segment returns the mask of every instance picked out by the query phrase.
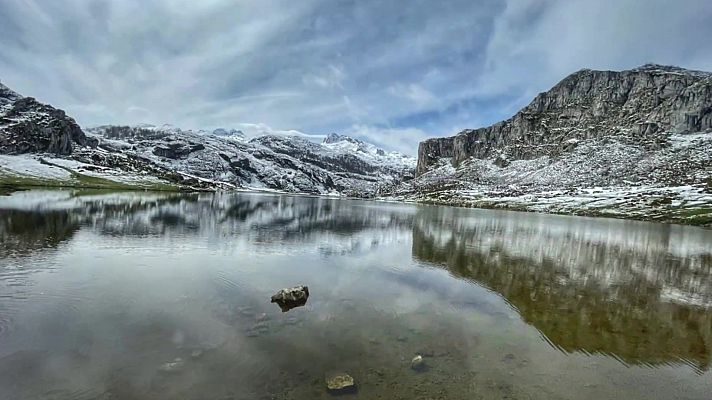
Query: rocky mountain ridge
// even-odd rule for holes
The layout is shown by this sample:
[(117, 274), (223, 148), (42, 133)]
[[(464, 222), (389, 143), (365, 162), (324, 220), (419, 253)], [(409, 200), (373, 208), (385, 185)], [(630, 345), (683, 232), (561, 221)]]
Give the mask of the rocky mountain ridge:
[(495, 159), (501, 164), (512, 160), (531, 159), (543, 156), (557, 156), (570, 151), (582, 140), (612, 136), (655, 149), (668, 145), (666, 135), (709, 131), (712, 127), (712, 73), (691, 71), (676, 67), (649, 64), (635, 69), (624, 71), (598, 71), (586, 69), (571, 74), (548, 91), (541, 93), (528, 105), (509, 119), (484, 128), (464, 130), (453, 137), (429, 139), (419, 145), (417, 174), (424, 174), (440, 157), (452, 158), (452, 165), (457, 168), (468, 159)]
[(25, 176), (45, 183), (64, 174), (73, 181), (62, 183), (70, 186), (77, 176), (103, 179), (102, 188), (116, 181), (124, 185), (139, 183), (142, 188), (158, 183), (193, 189), (253, 189), (291, 192), (372, 197), (385, 185), (392, 185), (414, 175), (415, 159), (394, 152), (389, 153), (372, 145), (346, 136), (333, 134), (321, 143), (315, 143), (303, 137), (267, 134), (248, 139), (240, 130), (220, 128), (210, 131), (184, 130), (171, 125), (156, 126), (147, 124), (132, 126), (105, 125), (83, 130), (62, 111), (22, 96), (2, 85), (0, 92), (0, 176), (10, 176), (9, 182), (26, 182)]
[(389, 194), (393, 198), (480, 207), (610, 216), (712, 224), (712, 73), (650, 64), (628, 71), (606, 71), (582, 70), (569, 75), (550, 90), (537, 95), (532, 102), (509, 119), (484, 128), (465, 130), (452, 137), (430, 139), (420, 143), (415, 180), (402, 184)]
[(87, 138), (77, 123), (62, 110), (41, 103), (31, 97), (24, 97), (0, 83), (0, 136), (0, 153), (11, 154), (18, 154), (32, 152), (43, 152), (64, 155), (71, 154), (73, 143), (83, 146), (95, 146), (96, 142)]

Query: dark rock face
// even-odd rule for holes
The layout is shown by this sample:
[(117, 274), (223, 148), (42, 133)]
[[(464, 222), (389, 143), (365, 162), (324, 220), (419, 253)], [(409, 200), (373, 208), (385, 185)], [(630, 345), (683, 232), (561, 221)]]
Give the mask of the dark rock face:
[(72, 153), (74, 145), (96, 147), (98, 141), (86, 137), (84, 133), (74, 120), (63, 111), (41, 103), (30, 97), (23, 97), (0, 84), (0, 153), (12, 154), (33, 153), (52, 153), (60, 155), (67, 155)]
[(666, 134), (673, 133), (704, 132), (712, 129), (712, 73), (685, 70), (677, 67), (647, 65), (626, 72), (582, 70), (572, 74), (548, 91), (540, 94), (527, 106), (511, 118), (488, 127), (463, 131), (453, 137), (427, 140), (419, 146), (417, 173), (422, 174), (440, 158), (452, 157), (453, 166), (457, 167), (470, 158), (485, 159), (503, 156), (507, 160), (533, 159), (542, 156), (556, 156), (571, 150), (578, 140), (611, 137), (644, 145), (652, 150), (667, 146)]
[(204, 145), (200, 143), (196, 143), (180, 141), (175, 141), (171, 142), (163, 143), (154, 147), (153, 152), (155, 155), (172, 159), (178, 159), (187, 157), (191, 153), (205, 149)]
[(453, 157), (454, 153), (454, 137), (447, 137), (445, 138), (438, 138), (425, 140), (419, 144), (416, 174), (421, 174), (427, 171), (428, 167), (434, 163), (440, 158)]
[(149, 129), (138, 126), (139, 127), (129, 126), (120, 126), (106, 125), (93, 128), (94, 131), (102, 131), (102, 136), (108, 139), (117, 140), (126, 140), (131, 143), (140, 140), (159, 140), (169, 135), (169, 133), (164, 131), (154, 130)]

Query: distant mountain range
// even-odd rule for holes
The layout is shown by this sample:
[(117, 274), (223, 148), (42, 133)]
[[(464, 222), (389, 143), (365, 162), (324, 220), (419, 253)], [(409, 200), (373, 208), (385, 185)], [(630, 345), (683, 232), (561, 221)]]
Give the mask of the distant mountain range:
[(171, 125), (101, 126), (83, 130), (62, 111), (20, 95), (3, 86), (0, 90), (0, 155), (0, 173), (11, 183), (54, 183), (68, 186), (100, 183), (100, 187), (111, 187), (114, 181), (124, 188), (137, 185), (143, 188), (226, 189), (253, 189), (305, 193), (372, 197), (383, 188), (413, 177), (416, 162), (415, 158), (383, 150), (373, 145), (344, 135), (330, 134), (319, 144), (299, 136), (269, 134), (247, 139), (242, 131), (234, 129), (217, 129), (210, 131), (184, 130)]
[(102, 126), (83, 130), (62, 111), (22, 96), (0, 84), (0, 184), (46, 184), (58, 180), (68, 185), (110, 186), (110, 182), (150, 188), (160, 185), (190, 189), (253, 189), (385, 198), (467, 206), (633, 218), (707, 225), (712, 225), (712, 73), (651, 64), (627, 71), (578, 70), (538, 97), (511, 118), (485, 128), (463, 130), (455, 136), (426, 140), (419, 145), (417, 160), (344, 135), (328, 134), (321, 144), (300, 136), (266, 134), (249, 138), (236, 128), (207, 131), (184, 130), (170, 125)]

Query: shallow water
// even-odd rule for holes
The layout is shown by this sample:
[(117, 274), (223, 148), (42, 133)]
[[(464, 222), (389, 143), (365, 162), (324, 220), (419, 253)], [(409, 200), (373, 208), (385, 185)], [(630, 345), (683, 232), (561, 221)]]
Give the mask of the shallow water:
[[(326, 399), (334, 396), (326, 391), (325, 375), (342, 370), (354, 377), (358, 390), (343, 399), (709, 399), (712, 392), (712, 230), (627, 221), (304, 197), (246, 194), (109, 194), (69, 191), (28, 191), (0, 197), (0, 399)], [(278, 288), (307, 284), (311, 295), (306, 305), (284, 313), (268, 299)], [(419, 372), (409, 368), (412, 357), (423, 354), (426, 368)]]

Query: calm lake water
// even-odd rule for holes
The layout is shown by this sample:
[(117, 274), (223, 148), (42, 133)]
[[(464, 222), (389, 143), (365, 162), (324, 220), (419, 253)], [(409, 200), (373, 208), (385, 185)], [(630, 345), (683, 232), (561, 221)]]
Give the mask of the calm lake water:
[[(112, 194), (69, 191), (26, 191), (0, 197), (0, 399), (330, 399), (323, 377), (338, 370), (354, 377), (358, 390), (342, 399), (710, 399), (712, 395), (712, 230), (627, 221), (304, 197), (250, 194)], [(311, 293), (306, 305), (283, 313), (269, 298), (279, 288), (307, 284)], [(416, 353), (424, 356), (426, 369), (414, 372), (409, 365)]]

